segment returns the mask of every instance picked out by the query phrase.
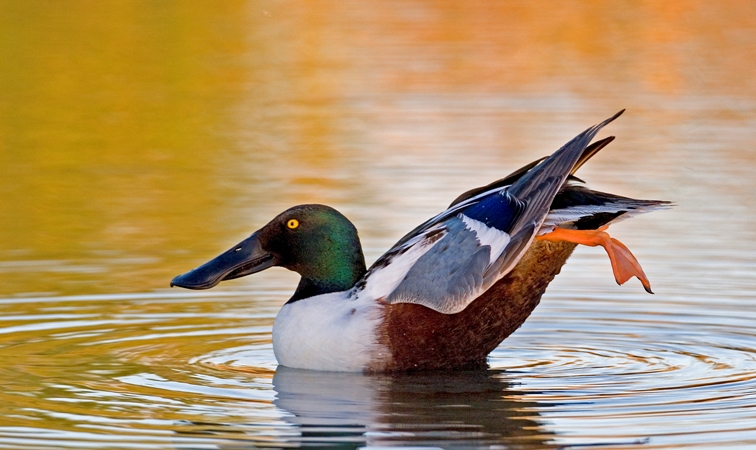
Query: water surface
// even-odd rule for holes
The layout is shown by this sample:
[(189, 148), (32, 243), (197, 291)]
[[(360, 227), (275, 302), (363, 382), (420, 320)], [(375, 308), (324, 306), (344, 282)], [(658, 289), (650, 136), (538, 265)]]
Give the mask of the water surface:
[[(756, 19), (746, 2), (615, 3), (567, 2), (551, 6), (440, 2), (299, 2), (293, 1), (162, 4), (25, 3), (0, 1), (0, 325), (0, 446), (18, 448), (237, 448), (263, 446), (583, 448), (749, 448), (756, 445), (756, 215), (756, 151)], [(276, 312), (292, 293), (298, 277), (278, 268), (201, 293), (168, 289), (169, 280), (231, 246), (292, 204), (328, 203), (347, 215), (358, 226), (369, 264), (409, 229), (441, 210), (462, 191), (493, 180), (556, 149), (580, 131), (625, 107), (629, 110), (605, 131), (618, 139), (578, 173), (594, 188), (618, 194), (675, 201), (677, 207), (612, 226), (612, 234), (634, 251), (657, 293), (648, 296), (635, 279), (616, 287), (604, 252), (579, 247), (525, 325), (491, 354), (489, 371), (395, 375), (324, 374), (278, 368), (271, 350), (271, 328)]]

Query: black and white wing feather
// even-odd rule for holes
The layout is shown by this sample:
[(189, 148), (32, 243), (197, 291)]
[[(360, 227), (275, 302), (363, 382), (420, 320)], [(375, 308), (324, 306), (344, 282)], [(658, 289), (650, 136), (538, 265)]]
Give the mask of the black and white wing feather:
[(354, 295), (368, 295), (392, 303), (411, 303), (420, 304), (446, 314), (459, 312), (511, 270), (529, 247), (548, 214), (552, 201), (598, 131), (621, 114), (622, 112), (581, 133), (556, 152), (522, 174), (518, 173), (513, 184), (504, 186), (498, 185), (489, 190), (466, 193), (467, 197), (456, 201), (445, 211), (424, 223), (403, 238), (373, 265), (355, 289)]

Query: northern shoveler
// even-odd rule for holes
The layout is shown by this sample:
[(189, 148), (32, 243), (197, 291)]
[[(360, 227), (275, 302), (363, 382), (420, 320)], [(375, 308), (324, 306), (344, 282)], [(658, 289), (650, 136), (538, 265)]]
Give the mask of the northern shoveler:
[(249, 275), (277, 265), (298, 272), (302, 277), (292, 297), (282, 307), (273, 325), (273, 349), (279, 363), (289, 367), (330, 371), (392, 371), (484, 367), (487, 355), (526, 320), (577, 244), (604, 246), (611, 262), (616, 280), (620, 285), (635, 275), (650, 294), (650, 282), (630, 250), (605, 232), (608, 225), (634, 215), (668, 206), (668, 201), (638, 200), (590, 190), (573, 175), (578, 168), (615, 138), (609, 137), (589, 145), (597, 132), (624, 111), (578, 135), (554, 154), (527, 165), (502, 179), (460, 195), (446, 210), (412, 230), (367, 270), (355, 225), (335, 209), (322, 205), (300, 205), (286, 210), (242, 242), (207, 263), (173, 279), (170, 285), (193, 289), (209, 289), (220, 282)]

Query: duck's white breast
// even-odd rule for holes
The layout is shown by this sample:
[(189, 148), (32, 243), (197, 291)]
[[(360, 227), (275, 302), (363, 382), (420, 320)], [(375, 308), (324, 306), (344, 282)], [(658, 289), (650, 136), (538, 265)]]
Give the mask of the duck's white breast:
[(276, 358), (281, 365), (294, 368), (328, 371), (340, 371), (357, 372), (365, 370), (378, 360), (386, 359), (386, 353), (378, 341), (379, 326), (383, 317), (380, 304), (373, 300), (357, 297), (350, 297), (349, 292), (338, 292), (308, 298), (285, 304), (276, 317), (273, 328), (273, 347)]

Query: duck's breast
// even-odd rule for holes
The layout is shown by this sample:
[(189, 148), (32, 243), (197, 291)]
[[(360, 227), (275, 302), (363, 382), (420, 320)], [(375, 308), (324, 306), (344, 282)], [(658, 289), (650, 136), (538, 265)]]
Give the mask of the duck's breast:
[(273, 347), (276, 358), (281, 365), (294, 368), (328, 371), (356, 372), (363, 371), (388, 355), (379, 341), (378, 334), (379, 326), (383, 317), (382, 306), (376, 302), (350, 296), (348, 292), (337, 292), (303, 299), (285, 304), (276, 317), (273, 328)]

